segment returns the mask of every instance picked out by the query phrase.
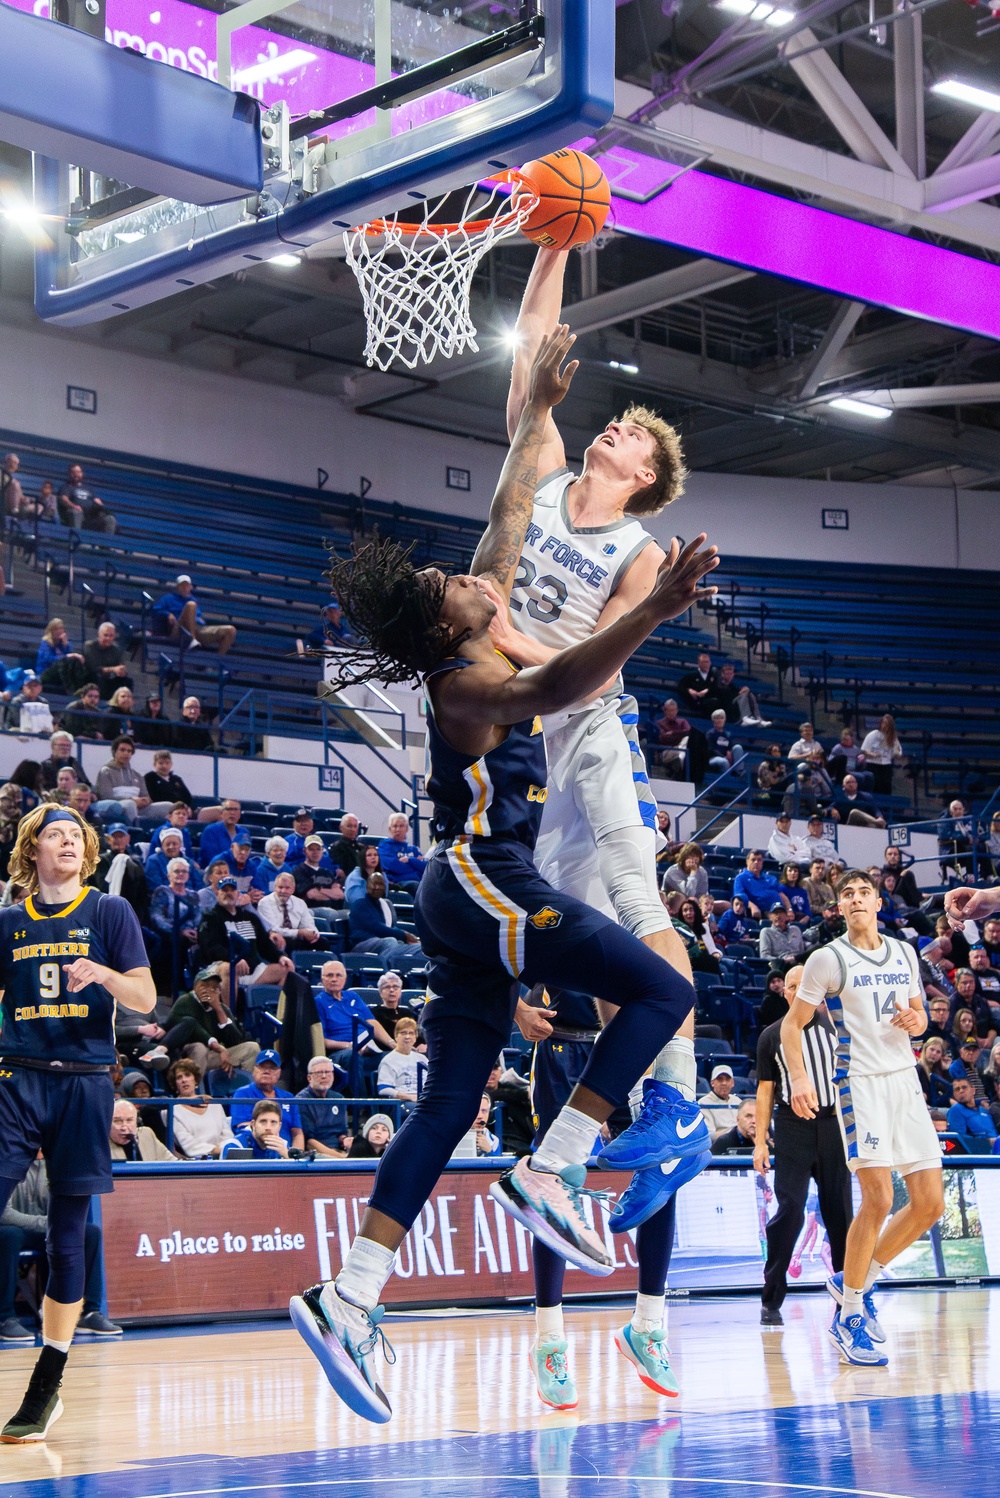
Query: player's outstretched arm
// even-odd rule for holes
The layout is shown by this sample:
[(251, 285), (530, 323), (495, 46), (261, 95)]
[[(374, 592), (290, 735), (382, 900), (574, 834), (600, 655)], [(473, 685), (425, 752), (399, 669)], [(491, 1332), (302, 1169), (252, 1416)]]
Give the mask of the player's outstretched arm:
[[(507, 407), (508, 436), (512, 441), (528, 398), (532, 363), (543, 339), (552, 332), (560, 320), (565, 269), (569, 252), (539, 248), (523, 297), (515, 330), (515, 349)], [(543, 476), (565, 466), (565, 449), (554, 421), (550, 414), (546, 420), (539, 462), (539, 473)]]
[(66, 964), (63, 969), (67, 978), (67, 988), (70, 993), (78, 992), (92, 983), (103, 985), (117, 1002), (130, 1009), (143, 1013), (153, 1012), (157, 997), (151, 973), (148, 967), (135, 968), (124, 973), (120, 973), (86, 958), (80, 958), (71, 964)]
[(559, 325), (540, 342), (531, 366), (528, 396), (491, 505), (489, 524), (477, 549), (471, 568), (472, 575), (487, 578), (506, 607), (533, 509), (540, 451), (546, 422), (552, 407), (562, 401), (569, 388), (579, 361), (565, 362), (575, 340), (565, 325)]
[(985, 889), (979, 889), (968, 887), (958, 887), (948, 891), (945, 897), (945, 911), (953, 928), (960, 929), (966, 920), (981, 920), (1000, 910), (1000, 887)]

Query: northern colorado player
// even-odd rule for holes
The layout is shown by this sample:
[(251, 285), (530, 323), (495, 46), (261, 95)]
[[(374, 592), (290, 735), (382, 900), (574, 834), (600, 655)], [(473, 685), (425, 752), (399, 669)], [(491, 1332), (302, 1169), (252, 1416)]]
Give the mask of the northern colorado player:
[(114, 1012), (118, 1001), (139, 1012), (151, 1012), (157, 999), (137, 918), (127, 902), (84, 885), (99, 858), (98, 836), (75, 811), (41, 805), (22, 819), (9, 865), (10, 878), (28, 891), (25, 903), (0, 910), (0, 986), (2, 990), (0, 1041), (0, 1212), (40, 1148), (46, 1161), (51, 1193), (46, 1239), (49, 1275), (42, 1311), (42, 1348), (20, 1408), (0, 1432), (3, 1443), (41, 1442), (62, 1411), (59, 1389), (70, 1345), (83, 1304), (85, 1227), (91, 1195), (112, 1192), (109, 1129), (115, 1100), (109, 1069), (115, 1063)]

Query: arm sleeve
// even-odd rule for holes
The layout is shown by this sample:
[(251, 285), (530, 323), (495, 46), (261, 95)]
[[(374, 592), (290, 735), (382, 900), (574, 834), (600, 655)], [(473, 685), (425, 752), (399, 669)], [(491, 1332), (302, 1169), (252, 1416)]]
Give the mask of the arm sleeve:
[(836, 953), (826, 946), (813, 953), (806, 961), (802, 978), (796, 996), (814, 1007), (823, 1002), (829, 995), (838, 991), (841, 981), (840, 965)]
[(118, 896), (104, 895), (100, 910), (101, 927), (108, 955), (108, 966), (120, 973), (149, 966), (149, 961), (137, 916), (126, 900)]

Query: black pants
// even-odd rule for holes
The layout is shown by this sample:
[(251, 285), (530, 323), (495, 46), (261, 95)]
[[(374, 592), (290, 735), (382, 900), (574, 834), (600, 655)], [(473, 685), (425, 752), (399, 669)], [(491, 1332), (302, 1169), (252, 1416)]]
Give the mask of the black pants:
[(779, 1309), (787, 1292), (787, 1270), (804, 1221), (810, 1178), (816, 1181), (822, 1218), (826, 1228), (835, 1272), (842, 1270), (847, 1234), (853, 1215), (850, 1174), (846, 1162), (842, 1137), (835, 1112), (806, 1121), (783, 1109), (776, 1113), (774, 1127), (774, 1184), (778, 1207), (766, 1230), (768, 1250), (761, 1303), (770, 1308)]
[[(46, 1250), (46, 1234), (11, 1225), (0, 1225), (0, 1321), (13, 1318), (20, 1252), (24, 1250)], [(101, 1229), (97, 1224), (87, 1222), (85, 1229), (84, 1253), (85, 1269), (85, 1280), (83, 1314), (100, 1309), (103, 1286), (101, 1259)]]

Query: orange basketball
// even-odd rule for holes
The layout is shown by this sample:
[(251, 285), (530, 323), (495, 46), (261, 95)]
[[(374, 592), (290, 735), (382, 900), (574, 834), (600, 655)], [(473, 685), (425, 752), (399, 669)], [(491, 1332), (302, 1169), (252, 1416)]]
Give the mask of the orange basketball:
[[(521, 169), (520, 175), (539, 198), (538, 204), (525, 221), (522, 232), (536, 244), (553, 249), (567, 249), (584, 244), (593, 239), (603, 226), (610, 208), (610, 186), (602, 170), (590, 157), (574, 149), (561, 149), (529, 163)], [(525, 187), (515, 186), (513, 200), (515, 207)]]

